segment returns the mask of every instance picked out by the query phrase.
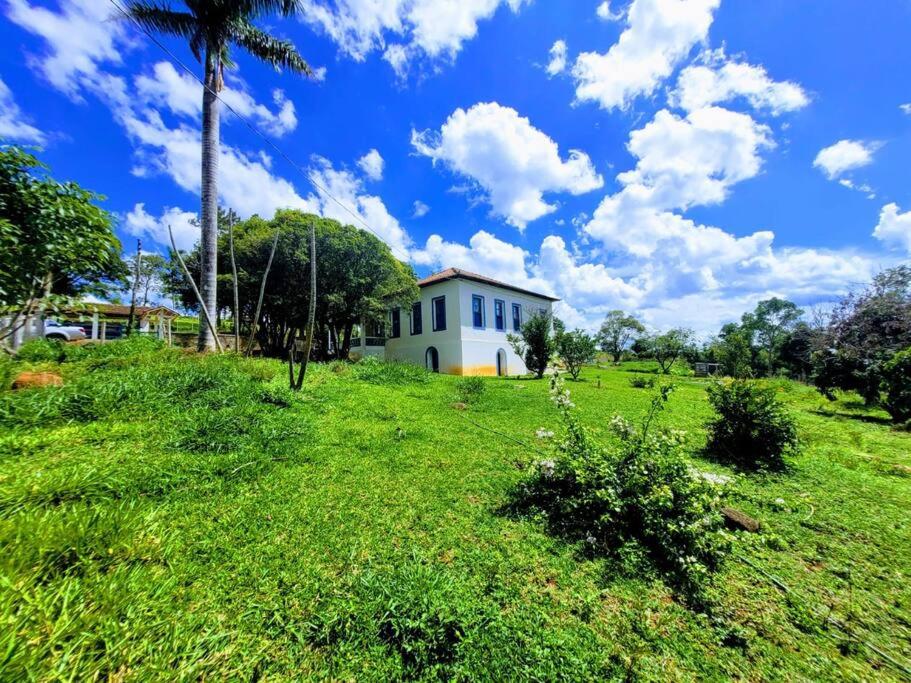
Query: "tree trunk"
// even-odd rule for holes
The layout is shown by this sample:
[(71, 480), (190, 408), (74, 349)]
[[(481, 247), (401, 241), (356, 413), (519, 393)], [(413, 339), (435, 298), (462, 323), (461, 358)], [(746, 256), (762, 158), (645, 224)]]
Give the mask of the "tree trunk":
[(235, 353), (241, 353), (240, 340), (240, 313), (237, 269), (236, 264), (233, 235), (233, 213), (229, 218), (229, 226), (228, 224), (231, 265), (233, 277), (233, 301), (234, 305), (233, 312), (233, 316), (235, 347), (234, 346)]
[[(217, 181), (219, 146), (219, 103), (217, 96), (220, 86), (220, 53), (216, 46), (209, 45), (206, 52), (205, 71), (205, 86), (203, 90), (203, 104), (201, 158), (201, 271), (200, 280), (202, 303), (210, 315), (217, 310), (217, 240), (218, 196)], [(215, 339), (208, 327), (201, 324), (198, 345), (199, 351), (210, 351), (216, 348)]]
[[(305, 339), (303, 352), (300, 364), (300, 368), (296, 383), (295, 390), (301, 390), (311, 351), (314, 333), (316, 308), (316, 277), (317, 273), (316, 268), (316, 255), (315, 226), (311, 222), (310, 241), (310, 269), (311, 273), (310, 294), (307, 329)], [(293, 360), (293, 347), (290, 355)]]
[(276, 232), (270, 254), (262, 280), (257, 303), (251, 325), (251, 329), (245, 353), (248, 358), (252, 353), (252, 343), (254, 339), (259, 321), (268, 275), (272, 265), (279, 237), (281, 231)]
[(126, 332), (126, 336), (131, 336), (135, 319), (136, 301), (138, 294), (141, 266), (142, 253), (141, 250), (141, 240), (137, 238), (137, 245), (136, 260), (134, 274), (134, 280), (131, 297), (131, 302)]

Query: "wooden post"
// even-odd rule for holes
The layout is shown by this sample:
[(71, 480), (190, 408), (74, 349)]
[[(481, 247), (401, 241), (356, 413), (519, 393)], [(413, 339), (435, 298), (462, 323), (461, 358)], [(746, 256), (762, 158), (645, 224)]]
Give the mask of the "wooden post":
[(100, 330), (99, 339), (100, 343), (104, 343), (106, 340), (106, 321), (101, 321), (100, 326)]

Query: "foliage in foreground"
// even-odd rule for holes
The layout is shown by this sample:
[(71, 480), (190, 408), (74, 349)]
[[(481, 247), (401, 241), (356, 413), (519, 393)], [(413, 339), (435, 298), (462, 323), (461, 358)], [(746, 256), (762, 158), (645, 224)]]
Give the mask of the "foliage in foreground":
[(707, 451), (723, 462), (747, 469), (782, 469), (785, 465), (785, 456), (797, 452), (799, 445), (795, 420), (778, 399), (775, 388), (747, 380), (735, 380), (729, 383), (716, 383), (707, 389), (710, 402), (716, 412), (716, 417), (707, 424), (709, 435)]
[(712, 574), (719, 568), (728, 546), (719, 512), (720, 494), (716, 485), (699, 476), (684, 460), (684, 433), (673, 430), (652, 431), (654, 419), (668, 399), (672, 386), (662, 386), (652, 401), (650, 410), (640, 429), (616, 415), (609, 424), (617, 442), (607, 448), (596, 443), (574, 415), (572, 402), (558, 375), (551, 379), (551, 394), (563, 420), (565, 435), (557, 445), (555, 458), (539, 461), (531, 478), (520, 487), (518, 504), (544, 511), (554, 532), (585, 542), (594, 553), (611, 555), (640, 565), (645, 560), (666, 577), (683, 595), (699, 603)]

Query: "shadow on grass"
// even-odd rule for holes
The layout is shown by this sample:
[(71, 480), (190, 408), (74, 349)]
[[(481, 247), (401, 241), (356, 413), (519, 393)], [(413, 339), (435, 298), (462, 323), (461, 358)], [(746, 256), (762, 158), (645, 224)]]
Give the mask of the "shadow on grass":
[(809, 412), (820, 416), (853, 420), (870, 424), (876, 424), (886, 426), (892, 426), (894, 423), (890, 418), (881, 416), (856, 413), (852, 413), (840, 411), (828, 411), (820, 409), (815, 409)]

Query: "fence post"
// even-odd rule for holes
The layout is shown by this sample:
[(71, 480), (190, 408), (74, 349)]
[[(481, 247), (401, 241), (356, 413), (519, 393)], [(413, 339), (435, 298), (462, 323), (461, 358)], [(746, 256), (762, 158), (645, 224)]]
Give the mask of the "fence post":
[(106, 341), (106, 321), (101, 321), (100, 326), (100, 335), (99, 339), (102, 344)]

